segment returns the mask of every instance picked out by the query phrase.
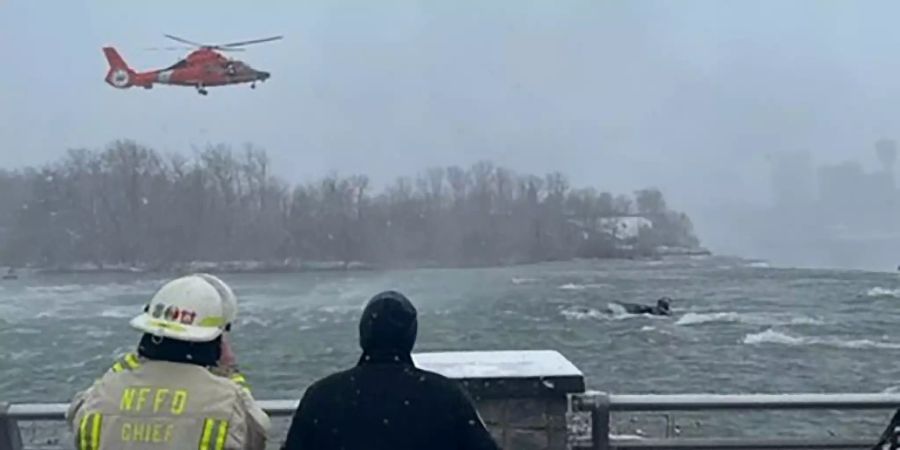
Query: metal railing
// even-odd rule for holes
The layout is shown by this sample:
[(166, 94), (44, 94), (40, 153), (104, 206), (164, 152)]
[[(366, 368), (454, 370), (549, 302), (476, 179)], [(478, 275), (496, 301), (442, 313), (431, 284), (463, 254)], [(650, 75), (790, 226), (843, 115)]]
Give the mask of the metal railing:
[[(855, 439), (832, 438), (828, 439), (814, 439), (690, 438), (652, 439), (619, 439), (610, 437), (610, 416), (612, 412), (658, 412), (726, 410), (869, 410), (900, 408), (900, 394), (777, 394), (723, 395), (703, 394), (654, 395), (617, 395), (595, 392), (572, 396), (572, 411), (591, 414), (591, 449), (598, 450), (621, 449), (652, 450), (691, 448), (696, 449), (870, 449), (875, 443), (877, 436)], [(12, 404), (0, 403), (0, 449), (23, 450), (18, 422), (63, 421), (68, 404)], [(287, 417), (294, 413), (298, 400), (265, 400), (258, 403), (272, 417)]]
[[(41, 422), (45, 421), (60, 422), (65, 420), (65, 415), (68, 405), (55, 403), (23, 404), (10, 404), (0, 402), (0, 450), (23, 450), (27, 447), (23, 445), (19, 424), (21, 422)], [(298, 406), (299, 400), (263, 400), (257, 402), (270, 417), (288, 417), (292, 415)]]
[(727, 395), (704, 394), (652, 395), (618, 395), (596, 392), (572, 396), (572, 411), (591, 413), (591, 443), (589, 449), (597, 450), (624, 449), (658, 450), (669, 449), (870, 449), (876, 444), (878, 436), (871, 436), (857, 439), (835, 438), (822, 439), (818, 438), (768, 439), (752, 438), (682, 438), (660, 439), (618, 439), (610, 437), (610, 416), (612, 412), (631, 412), (737, 410), (869, 410), (900, 408), (900, 394), (759, 394)]

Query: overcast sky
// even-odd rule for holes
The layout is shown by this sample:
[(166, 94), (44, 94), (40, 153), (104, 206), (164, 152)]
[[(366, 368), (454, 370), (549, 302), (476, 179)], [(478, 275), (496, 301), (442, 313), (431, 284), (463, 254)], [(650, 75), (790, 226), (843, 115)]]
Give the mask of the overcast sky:
[[(598, 0), (416, 1), (220, 1), (0, 0), (0, 138), (0, 166), (39, 164), (62, 155), (68, 147), (100, 148), (117, 138), (130, 138), (164, 151), (188, 151), (207, 142), (254, 143), (268, 150), (282, 176), (296, 182), (334, 171), (368, 173), (379, 182), (433, 165), (467, 164), (486, 158), (521, 171), (562, 170), (575, 182), (621, 192), (652, 184), (664, 188), (677, 206), (696, 209), (730, 197), (766, 202), (768, 185), (764, 156), (767, 152), (806, 149), (821, 163), (856, 158), (874, 168), (873, 142), (883, 135), (900, 136), (900, 3), (891, 1), (602, 1)], [(232, 54), (259, 69), (272, 72), (272, 78), (253, 91), (247, 85), (212, 88), (206, 98), (189, 88), (115, 89), (103, 82), (107, 67), (100, 47), (113, 44), (135, 70), (159, 69), (176, 61), (183, 52), (149, 52), (143, 48), (168, 44), (163, 32), (211, 44), (283, 34), (285, 39)]]

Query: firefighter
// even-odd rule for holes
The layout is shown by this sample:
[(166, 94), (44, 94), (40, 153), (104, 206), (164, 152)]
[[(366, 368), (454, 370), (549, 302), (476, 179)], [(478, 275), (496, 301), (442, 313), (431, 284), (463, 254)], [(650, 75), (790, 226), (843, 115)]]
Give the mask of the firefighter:
[(194, 274), (170, 281), (155, 293), (142, 313), (130, 321), (131, 326), (143, 332), (136, 353), (126, 354), (87, 389), (76, 394), (66, 414), (66, 419), (75, 437), (75, 447), (79, 450), (142, 449), (264, 450), (270, 419), (256, 404), (242, 374), (238, 371), (226, 334), (237, 314), (236, 298), (230, 288), (221, 280), (208, 274)]

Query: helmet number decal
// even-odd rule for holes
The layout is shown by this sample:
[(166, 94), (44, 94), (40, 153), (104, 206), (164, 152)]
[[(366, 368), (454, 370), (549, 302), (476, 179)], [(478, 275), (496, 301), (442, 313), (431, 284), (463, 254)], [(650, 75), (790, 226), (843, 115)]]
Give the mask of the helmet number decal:
[(180, 321), (182, 324), (191, 325), (195, 320), (196, 316), (196, 312), (192, 311), (182, 310)]
[(187, 325), (192, 325), (196, 319), (197, 312), (185, 309), (181, 309), (173, 305), (166, 306), (158, 303), (154, 308), (152, 316), (158, 319), (161, 315), (166, 321), (175, 322)]
[(153, 311), (151, 315), (153, 318), (157, 318), (157, 319), (161, 317), (165, 308), (165, 305), (159, 303), (155, 305)]

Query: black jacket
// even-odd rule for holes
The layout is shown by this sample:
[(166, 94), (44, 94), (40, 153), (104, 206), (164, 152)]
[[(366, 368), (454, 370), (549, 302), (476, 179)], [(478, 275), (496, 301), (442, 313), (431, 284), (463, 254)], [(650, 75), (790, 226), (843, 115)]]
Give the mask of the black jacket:
[(457, 383), (438, 374), (415, 368), (410, 355), (415, 339), (417, 326), (415, 309), (409, 301), (399, 293), (387, 292), (373, 298), (364, 312), (360, 325), (360, 341), (364, 352), (356, 367), (327, 377), (315, 383), (307, 389), (293, 418), (283, 450), (499, 450), (467, 395)]

